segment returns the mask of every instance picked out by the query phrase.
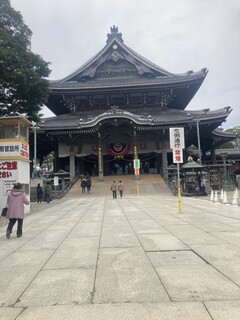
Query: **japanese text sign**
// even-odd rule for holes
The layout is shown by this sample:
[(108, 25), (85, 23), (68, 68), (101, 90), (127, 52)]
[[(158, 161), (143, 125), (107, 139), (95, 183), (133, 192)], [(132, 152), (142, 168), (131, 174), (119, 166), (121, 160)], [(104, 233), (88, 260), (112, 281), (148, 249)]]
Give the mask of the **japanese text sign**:
[(173, 149), (173, 163), (183, 163), (183, 153), (182, 149)]
[(184, 149), (185, 147), (184, 130), (184, 128), (170, 128), (170, 148), (173, 149)]
[(29, 159), (29, 144), (25, 142), (19, 141), (10, 140), (8, 141), (1, 141), (0, 144), (0, 158), (16, 158), (14, 157), (20, 158)]
[(17, 175), (17, 161), (4, 161), (0, 160), (0, 179), (6, 180), (11, 179), (16, 179)]

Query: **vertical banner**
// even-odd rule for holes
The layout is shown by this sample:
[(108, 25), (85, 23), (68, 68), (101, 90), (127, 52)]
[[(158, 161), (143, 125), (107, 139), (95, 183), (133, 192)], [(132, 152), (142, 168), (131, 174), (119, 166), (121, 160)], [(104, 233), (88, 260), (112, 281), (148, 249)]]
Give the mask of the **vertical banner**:
[(170, 128), (170, 148), (173, 149), (184, 149), (185, 147), (184, 130), (184, 128)]
[(133, 161), (133, 165), (134, 169), (138, 169), (139, 171), (140, 167), (140, 160), (138, 159), (134, 159)]

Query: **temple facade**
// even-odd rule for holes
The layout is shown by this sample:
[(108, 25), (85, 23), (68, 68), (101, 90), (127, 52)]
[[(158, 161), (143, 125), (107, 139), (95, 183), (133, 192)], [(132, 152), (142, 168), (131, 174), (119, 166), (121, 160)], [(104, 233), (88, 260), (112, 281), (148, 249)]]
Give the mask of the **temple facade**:
[(169, 142), (169, 127), (183, 127), (185, 134), (185, 145), (184, 160), (189, 156), (189, 147), (195, 146), (198, 150), (200, 161), (204, 162), (206, 152), (210, 151), (214, 162), (214, 149), (224, 142), (234, 138), (216, 129), (226, 120), (232, 109), (227, 107), (212, 111), (206, 108), (196, 111), (186, 110), (187, 106), (199, 89), (208, 73), (206, 67), (196, 72), (191, 70), (180, 74), (171, 73), (146, 59), (124, 44), (122, 36), (117, 27), (113, 26), (103, 49), (73, 73), (60, 80), (50, 82), (51, 90), (47, 106), (56, 116), (43, 119), (38, 125), (38, 134), (50, 142), (39, 146), (46, 152), (54, 150), (57, 159), (55, 171), (62, 169), (70, 172), (71, 178), (80, 173), (94, 175), (98, 175), (100, 181), (104, 179), (104, 175), (119, 174), (133, 174), (133, 159), (140, 159), (141, 164), (140, 173), (159, 173), (165, 177), (168, 168), (173, 162), (172, 153)]

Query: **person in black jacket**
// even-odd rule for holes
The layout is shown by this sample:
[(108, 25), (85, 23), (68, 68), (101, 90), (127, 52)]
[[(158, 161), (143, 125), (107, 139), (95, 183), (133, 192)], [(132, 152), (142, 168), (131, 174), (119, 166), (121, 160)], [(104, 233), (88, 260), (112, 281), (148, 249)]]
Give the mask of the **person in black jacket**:
[(87, 181), (85, 177), (83, 179), (82, 177), (81, 183), (82, 193), (85, 193), (85, 190), (87, 186), (86, 183)]
[(91, 187), (91, 177), (88, 177), (86, 181), (87, 192), (90, 193)]
[(40, 183), (38, 183), (36, 190), (37, 203), (41, 203), (43, 199), (43, 190), (41, 186), (40, 187)]

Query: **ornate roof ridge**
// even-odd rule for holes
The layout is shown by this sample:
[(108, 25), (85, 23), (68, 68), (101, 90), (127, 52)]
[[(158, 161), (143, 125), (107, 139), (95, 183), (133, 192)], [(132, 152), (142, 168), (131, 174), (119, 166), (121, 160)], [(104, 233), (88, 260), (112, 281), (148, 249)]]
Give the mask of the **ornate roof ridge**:
[(105, 62), (105, 60), (108, 56), (107, 52), (112, 45), (112, 50), (117, 52), (120, 46), (124, 52), (121, 52), (123, 58), (136, 65), (136, 67), (141, 69), (140, 64), (144, 69), (144, 67), (155, 73), (155, 78), (168, 77), (180, 77), (194, 75), (203, 74), (207, 75), (208, 69), (204, 68), (196, 72), (192, 70), (188, 71), (185, 73), (172, 73), (157, 65), (144, 57), (123, 43), (122, 34), (118, 32), (118, 28), (114, 25), (110, 29), (111, 33), (107, 35), (108, 38), (106, 44), (98, 53), (88, 60), (77, 69), (73, 72), (67, 76), (61, 79), (57, 80), (51, 80), (50, 83), (53, 84), (71, 81), (71, 79), (81, 73), (83, 77), (85, 73), (88, 74), (87, 70), (92, 68), (91, 72), (94, 75), (99, 65)]
[(122, 38), (122, 33), (118, 33), (118, 27), (114, 27), (116, 26), (114, 24), (112, 28), (111, 26), (110, 29), (111, 33), (109, 34), (108, 32), (107, 36), (107, 40), (106, 43), (108, 43), (114, 39), (115, 38), (116, 38), (122, 42), (123, 44), (124, 42)]

